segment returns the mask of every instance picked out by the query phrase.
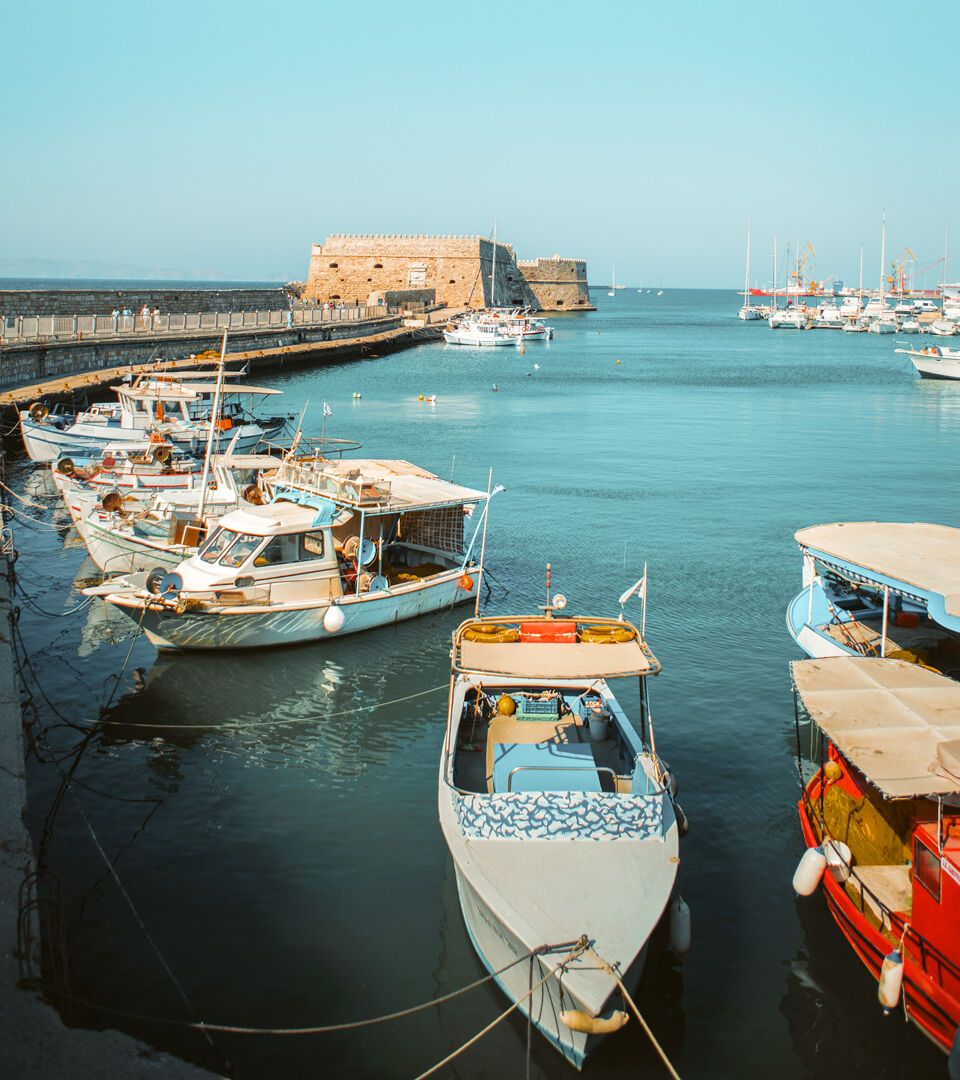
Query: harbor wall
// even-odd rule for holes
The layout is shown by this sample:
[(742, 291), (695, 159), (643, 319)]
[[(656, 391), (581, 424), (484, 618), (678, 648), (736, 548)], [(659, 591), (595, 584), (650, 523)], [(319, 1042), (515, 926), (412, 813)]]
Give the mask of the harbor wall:
[[(337, 301), (366, 303), (371, 293), (427, 289), (434, 289), (437, 302), (454, 307), (526, 307), (553, 310), (570, 308), (584, 310), (590, 306), (586, 286), (586, 263), (580, 260), (539, 260), (524, 264), (518, 263), (512, 245), (477, 236), (421, 235), (334, 235), (312, 246), (308, 276), (303, 297), (319, 302)], [(529, 266), (539, 284), (539, 293), (525, 275), (524, 265)], [(493, 286), (494, 252), (496, 249), (496, 274)]]
[[(216, 347), (223, 331), (213, 330), (205, 333), (195, 332), (181, 337), (138, 335), (136, 339), (118, 338), (95, 341), (44, 342), (8, 346), (0, 350), (0, 388), (7, 388), (99, 370), (166, 359), (178, 359)], [(310, 327), (287, 329), (276, 328), (230, 332), (227, 349), (232, 353), (358, 338), (382, 333), (400, 327), (399, 316), (361, 321), (334, 322)]]
[(43, 315), (108, 315), (115, 309), (139, 312), (145, 304), (151, 309), (159, 308), (162, 313), (230, 312), (285, 309), (290, 306), (291, 297), (285, 287), (272, 288), (210, 289), (170, 288), (119, 290), (94, 289), (0, 290), (0, 317)]

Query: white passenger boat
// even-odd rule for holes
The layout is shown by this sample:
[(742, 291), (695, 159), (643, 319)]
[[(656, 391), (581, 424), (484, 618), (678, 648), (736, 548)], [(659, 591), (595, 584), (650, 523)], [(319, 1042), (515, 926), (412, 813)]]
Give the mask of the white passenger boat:
[(308, 642), (380, 626), (448, 608), (473, 596), (481, 583), (482, 567), (476, 567), (474, 549), (492, 494), (449, 483), (405, 461), (358, 459), (336, 462), (321, 458), (283, 462), (275, 478), (274, 501), (267, 505), (247, 507), (224, 516), (198, 554), (180, 563), (172, 574), (134, 574), (91, 590), (133, 618), (159, 649), (254, 648)]
[[(636, 626), (626, 621), (556, 617), (561, 596), (552, 607), (549, 601), (540, 616), (469, 619), (454, 632), (447, 730), (439, 770), (439, 820), (453, 860), (463, 918), (476, 952), (506, 995), (560, 1053), (579, 1069), (605, 1036), (626, 1024), (629, 1014), (615, 978), (599, 959), (616, 965), (628, 994), (634, 991), (644, 966), (650, 936), (669, 906), (677, 908), (677, 938), (684, 938), (689, 911), (675, 893), (681, 813), (673, 803), (669, 770), (656, 751), (646, 681), (661, 669)], [(635, 727), (613, 694), (613, 679), (640, 679), (640, 727)]]
[(923, 378), (943, 379), (960, 379), (960, 349), (954, 349), (944, 346), (932, 346), (919, 349), (898, 349), (897, 352), (909, 356), (914, 367)]
[[(91, 405), (88, 409), (73, 413), (51, 410), (41, 403), (35, 403), (18, 415), (26, 453), (34, 462), (51, 463), (63, 456), (95, 456), (109, 444), (123, 442), (140, 443), (152, 432), (189, 452), (202, 452), (209, 428), (209, 410), (207, 403), (215, 389), (214, 384), (202, 382), (138, 381), (132, 384), (113, 386), (118, 402)], [(288, 418), (272, 418), (267, 427), (249, 420), (243, 411), (231, 413), (230, 399), (245, 396), (264, 397), (279, 394), (278, 390), (262, 387), (230, 385), (223, 391), (227, 401), (217, 425), (217, 438), (224, 441), (239, 436), (238, 451), (252, 450), (269, 432), (278, 431)], [(204, 409), (207, 416), (198, 415)]]
[(803, 556), (803, 588), (786, 609), (788, 631), (807, 655), (814, 658), (841, 655), (885, 656), (922, 662), (947, 674), (960, 675), (960, 529), (928, 523), (845, 522), (811, 527), (795, 533)]
[(472, 347), (491, 346), (516, 346), (517, 336), (507, 332), (501, 322), (495, 320), (488, 316), (483, 317), (473, 316), (454, 324), (448, 324), (444, 331), (444, 339), (447, 344)]

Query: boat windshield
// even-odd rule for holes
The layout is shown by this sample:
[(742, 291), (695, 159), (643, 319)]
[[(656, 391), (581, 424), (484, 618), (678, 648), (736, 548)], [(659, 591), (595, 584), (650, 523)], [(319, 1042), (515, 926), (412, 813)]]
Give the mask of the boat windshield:
[(202, 560), (211, 564), (218, 563), (223, 566), (238, 567), (244, 563), (263, 542), (264, 537), (246, 534), (240, 534), (228, 529), (221, 528), (216, 531), (200, 554)]

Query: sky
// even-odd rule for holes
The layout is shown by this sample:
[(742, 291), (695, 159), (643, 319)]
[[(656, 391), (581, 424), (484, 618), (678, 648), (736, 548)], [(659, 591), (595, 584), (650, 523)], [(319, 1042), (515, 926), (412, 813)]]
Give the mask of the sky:
[[(943, 258), (945, 221), (950, 220), (952, 278), (960, 280), (960, 143), (957, 118), (960, 3), (807, 6), (741, 3), (498, 2), (468, 5), (365, 2), (354, 6), (287, 0), (282, 4), (167, 0), (163, 4), (35, 1), (6, 7), (0, 85), (0, 274), (15, 266), (53, 267), (56, 274), (98, 267), (236, 279), (303, 279), (312, 243), (331, 233), (489, 234), (493, 224), (523, 259), (558, 254), (588, 259), (590, 281), (607, 282), (614, 264), (620, 282), (679, 287), (742, 287), (746, 222), (752, 220), (752, 282), (769, 281), (773, 238), (815, 245), (814, 275), (856, 282), (861, 241), (868, 285), (880, 277), (880, 211), (888, 214), (888, 261), (909, 244), (921, 266)], [(933, 285), (941, 278), (939, 263), (916, 275)]]

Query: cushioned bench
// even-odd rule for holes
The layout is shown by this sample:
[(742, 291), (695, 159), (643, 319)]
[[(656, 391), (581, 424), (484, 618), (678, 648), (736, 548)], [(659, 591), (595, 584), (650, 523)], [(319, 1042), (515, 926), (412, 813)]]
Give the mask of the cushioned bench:
[[(567, 791), (600, 792), (601, 786), (590, 743), (548, 743), (498, 743), (494, 745), (493, 778), (492, 791), (499, 792), (514, 791)], [(510, 772), (523, 765), (522, 770), (514, 774), (511, 783)]]

